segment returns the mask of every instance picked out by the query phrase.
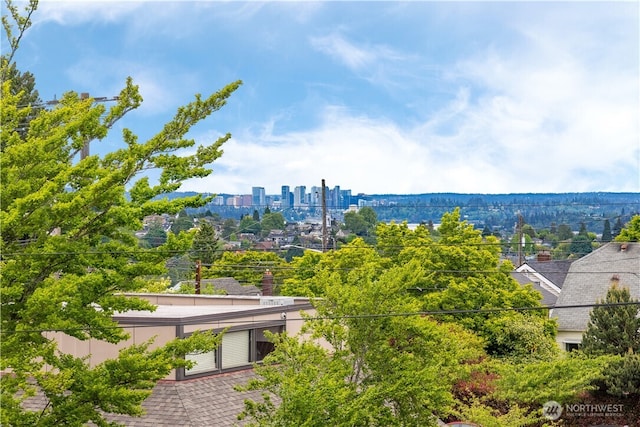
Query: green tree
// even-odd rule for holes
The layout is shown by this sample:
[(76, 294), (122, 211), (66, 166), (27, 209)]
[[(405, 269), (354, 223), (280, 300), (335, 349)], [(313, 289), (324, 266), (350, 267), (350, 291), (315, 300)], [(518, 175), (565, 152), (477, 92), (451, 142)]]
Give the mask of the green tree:
[(368, 229), (368, 225), (364, 218), (356, 212), (349, 211), (344, 214), (344, 227), (352, 233), (358, 236), (366, 236)]
[(610, 221), (607, 219), (605, 219), (603, 229), (601, 240), (604, 243), (609, 242), (613, 239), (611, 230)]
[(592, 240), (588, 235), (582, 234), (578, 234), (572, 238), (569, 248), (570, 253), (578, 258), (591, 253), (593, 249), (592, 244)]
[(524, 234), (521, 236), (522, 240), (521, 240), (519, 235), (514, 234), (511, 239), (511, 250), (517, 253), (520, 246), (523, 252), (528, 255), (535, 253), (535, 246), (531, 237), (529, 234)]
[(272, 230), (284, 230), (285, 226), (285, 220), (283, 216), (279, 211), (274, 213), (264, 213), (261, 223), (262, 234), (267, 235)]
[(249, 233), (259, 235), (261, 230), (261, 225), (259, 220), (255, 220), (254, 217), (248, 215), (244, 215), (240, 221), (237, 232), (242, 233)]
[(193, 261), (199, 260), (206, 265), (211, 265), (222, 256), (222, 245), (217, 236), (214, 228), (207, 220), (200, 220), (198, 230), (195, 234), (190, 256)]
[(534, 238), (536, 237), (536, 232), (532, 225), (528, 224), (524, 224), (522, 228), (522, 232), (523, 234), (528, 236), (533, 239)]
[(631, 219), (615, 238), (616, 241), (623, 242), (640, 242), (640, 215), (634, 215)]
[(640, 354), (625, 354), (624, 356), (611, 362), (607, 367), (605, 372), (604, 387), (608, 394), (618, 397), (636, 399), (640, 398)]
[[(582, 351), (587, 354), (613, 354), (622, 355), (628, 353), (640, 353), (640, 305), (621, 305), (619, 306), (612, 306), (594, 307), (590, 314), (590, 320), (582, 340)], [(625, 287), (619, 287), (617, 281), (613, 281), (612, 285), (608, 291), (605, 299), (599, 303), (604, 304), (629, 303), (639, 302), (631, 298), (629, 289)]]
[(570, 226), (567, 224), (559, 224), (557, 228), (557, 235), (559, 240), (562, 241), (571, 239), (574, 235), (572, 230)]
[(225, 251), (219, 259), (209, 268), (204, 268), (202, 274), (203, 278), (211, 278), (232, 277), (242, 284), (259, 286), (266, 270), (271, 271), (273, 275), (275, 284), (282, 283), (287, 274), (287, 269), (283, 268), (286, 262), (276, 254), (272, 252), (258, 251), (249, 251), (235, 252)]
[(368, 226), (368, 229), (374, 230), (378, 222), (376, 213), (374, 209), (367, 206), (360, 209), (358, 213), (364, 220)]
[[(500, 248), (494, 237), (483, 239), (481, 232), (465, 221), (461, 221), (459, 209), (443, 215), (439, 229), (440, 237), (436, 242), (423, 235), (419, 244), (408, 244), (397, 257), (397, 262), (404, 271), (404, 283), (408, 289), (415, 289), (414, 296), (421, 303), (423, 311), (451, 311), (451, 314), (438, 315), (438, 319), (458, 322), (486, 339), (486, 350), (497, 357), (516, 357), (528, 348), (530, 358), (547, 358), (553, 355), (549, 350), (554, 343), (555, 323), (549, 320), (543, 310), (523, 312), (522, 328), (512, 331), (500, 325), (508, 324), (513, 318), (508, 311), (494, 311), (490, 313), (480, 313), (476, 310), (540, 306), (541, 295), (531, 288), (519, 285), (510, 275), (513, 267), (510, 263), (503, 263), (500, 258)], [(517, 340), (527, 338), (533, 332), (544, 340), (538, 345), (516, 344)], [(509, 338), (501, 336), (506, 332), (514, 333)], [(531, 322), (531, 331), (523, 326)]]
[(232, 234), (234, 234), (237, 230), (237, 225), (235, 220), (231, 218), (229, 218), (224, 220), (222, 228), (222, 238), (226, 240), (231, 240), (230, 238)]
[[(43, 107), (43, 103), (39, 96), (38, 92), (35, 88), (35, 78), (32, 73), (28, 72), (23, 73), (18, 70), (15, 63), (11, 63), (6, 67), (6, 71), (2, 71), (7, 74), (2, 79), (2, 81), (9, 80), (13, 82), (10, 89), (13, 95), (18, 96), (18, 108), (29, 108), (29, 114), (20, 122), (16, 130), (23, 138), (27, 134), (29, 125), (32, 119), (35, 118)], [(4, 55), (0, 61), (5, 61)]]
[[(249, 389), (271, 391), (282, 401), (278, 407), (260, 402), (249, 402), (244, 414), (260, 425), (364, 425), (373, 426), (436, 425), (436, 416), (448, 413), (453, 403), (451, 388), (462, 368), (461, 362), (477, 358), (483, 354), (481, 341), (458, 325), (438, 322), (417, 313), (418, 303), (406, 297), (403, 273), (395, 269), (381, 270), (376, 249), (364, 247), (362, 241), (355, 240), (355, 245), (341, 248), (332, 268), (321, 269), (314, 279), (318, 287), (324, 287), (324, 297), (316, 301), (317, 317), (309, 319), (307, 332), (314, 338), (321, 338), (331, 345), (332, 351), (323, 350), (315, 341), (276, 339), (276, 350), (256, 369), (260, 377), (249, 385)], [(335, 253), (320, 254), (320, 262), (329, 257)], [(350, 265), (344, 270), (340, 265)]]
[(623, 226), (622, 221), (620, 216), (618, 216), (614, 225), (612, 234), (614, 238), (615, 239), (621, 232), (624, 227)]
[(155, 222), (150, 224), (148, 229), (146, 233), (141, 240), (145, 247), (152, 248), (156, 248), (166, 243), (167, 239), (167, 234), (163, 227), (161, 223)]
[[(31, 120), (26, 134), (19, 133), (20, 125), (34, 110), (21, 107), (21, 95), (15, 95), (13, 79), (2, 80), (0, 103), (0, 195), (1, 311), (0, 370), (11, 373), (0, 378), (2, 407), (0, 425), (107, 425), (103, 415), (109, 413), (140, 414), (142, 401), (149, 395), (155, 382), (186, 362), (179, 355), (188, 352), (212, 349), (218, 338), (199, 334), (152, 350), (149, 343), (128, 347), (118, 357), (91, 368), (85, 359), (61, 352), (49, 331), (57, 331), (80, 340), (95, 339), (117, 344), (129, 337), (112, 319), (113, 313), (131, 310), (153, 310), (154, 306), (143, 300), (122, 295), (147, 286), (146, 276), (163, 274), (167, 253), (186, 251), (191, 243), (191, 236), (170, 234), (166, 242), (157, 249), (143, 249), (133, 233), (141, 229), (143, 216), (155, 213), (176, 213), (187, 207), (198, 207), (208, 201), (199, 196), (169, 201), (163, 196), (178, 189), (184, 180), (208, 175), (208, 165), (221, 155), (220, 147), (228, 139), (227, 135), (187, 156), (171, 153), (194, 145), (194, 140), (184, 137), (190, 128), (223, 106), (241, 82), (235, 82), (206, 98), (197, 95), (193, 102), (179, 109), (173, 119), (149, 141), (140, 142), (132, 131), (125, 128), (122, 132), (124, 147), (101, 157), (94, 155), (78, 160), (78, 154), (86, 143), (100, 143), (116, 122), (143, 102), (137, 88), (129, 78), (115, 105), (108, 110), (71, 92), (64, 95), (52, 110), (40, 110)], [(10, 49), (0, 65), (1, 76), (9, 76), (7, 68), (38, 2), (30, 2), (25, 16), (9, 1), (6, 6), (10, 16), (2, 18)], [(34, 412), (21, 404), (37, 391), (44, 396), (48, 405)], [(153, 184), (141, 173), (150, 169), (158, 169), (158, 182)]]
[(194, 227), (193, 219), (187, 214), (185, 210), (182, 210), (174, 220), (171, 226), (171, 230), (174, 234), (178, 234), (182, 231), (187, 231)]
[(169, 258), (165, 263), (168, 275), (172, 285), (175, 285), (181, 281), (193, 279), (195, 274), (195, 264), (187, 254), (182, 254)]
[(578, 234), (580, 236), (587, 236), (588, 234), (587, 227), (586, 229), (586, 224), (583, 222), (581, 222), (580, 227)]
[(611, 357), (601, 357), (593, 358), (576, 355), (545, 361), (539, 361), (524, 363), (505, 363), (494, 365), (496, 370), (500, 375), (497, 385), (495, 397), (510, 402), (541, 405), (550, 400), (566, 403), (576, 402), (584, 392), (597, 389), (595, 383), (603, 378), (603, 374), (611, 360)]

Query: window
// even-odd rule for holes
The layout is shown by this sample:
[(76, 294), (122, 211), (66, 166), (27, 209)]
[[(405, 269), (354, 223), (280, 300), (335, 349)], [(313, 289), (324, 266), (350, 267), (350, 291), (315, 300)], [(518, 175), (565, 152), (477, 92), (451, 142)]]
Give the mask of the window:
[(185, 375), (191, 375), (200, 373), (207, 372), (217, 369), (217, 358), (216, 351), (214, 350), (210, 352), (196, 354), (196, 353), (187, 354), (185, 357), (186, 360), (192, 361), (196, 364), (190, 369), (185, 368)]
[(265, 356), (274, 350), (274, 345), (265, 337), (265, 332), (280, 333), (284, 331), (284, 323), (279, 325), (250, 329), (234, 330), (225, 332), (220, 345), (216, 350), (204, 353), (192, 353), (185, 355), (185, 359), (195, 362), (193, 368), (178, 371), (178, 380), (187, 377), (208, 375), (234, 369), (251, 366), (253, 362), (261, 362)]
[(565, 350), (568, 352), (570, 352), (578, 350), (580, 347), (580, 343), (566, 342), (565, 343)]
[(221, 368), (224, 369), (247, 365), (251, 363), (250, 346), (250, 337), (249, 330), (243, 330), (245, 331), (228, 332), (223, 335), (220, 351), (222, 356)]
[(282, 332), (282, 327), (274, 327), (270, 328), (255, 329), (256, 352), (255, 355), (255, 361), (262, 361), (267, 354), (271, 353), (274, 349), (274, 344), (267, 339), (264, 332), (268, 331), (272, 333), (278, 333)]

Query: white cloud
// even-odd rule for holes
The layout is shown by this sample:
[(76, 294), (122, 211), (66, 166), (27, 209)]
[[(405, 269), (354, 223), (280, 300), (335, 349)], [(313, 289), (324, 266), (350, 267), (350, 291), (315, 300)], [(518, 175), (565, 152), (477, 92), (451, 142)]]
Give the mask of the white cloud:
[(356, 43), (348, 39), (337, 30), (328, 35), (310, 38), (309, 42), (314, 49), (332, 58), (337, 62), (346, 67), (361, 79), (366, 81), (377, 90), (382, 89), (394, 97), (406, 90), (413, 90), (416, 86), (423, 85), (432, 73), (439, 70), (433, 64), (427, 63), (416, 54), (408, 54), (385, 44), (378, 44)]
[(359, 47), (348, 41), (338, 33), (334, 33), (324, 36), (311, 38), (310, 42), (313, 47), (338, 61), (354, 71), (358, 71), (370, 65), (378, 58), (374, 51), (369, 50)]
[(93, 1), (89, 0), (81, 1), (68, 1), (44, 0), (39, 3), (38, 9), (33, 17), (34, 25), (38, 25), (44, 23), (53, 21), (61, 25), (77, 25), (88, 22), (117, 22), (122, 19), (136, 14), (140, 15), (139, 11), (144, 5), (145, 1)]
[[(421, 124), (402, 125), (383, 117), (370, 117), (343, 107), (328, 107), (323, 111), (321, 125), (306, 131), (275, 134), (273, 121), (259, 132), (234, 135), (219, 163), (221, 170), (192, 188), (204, 191), (247, 193), (253, 185), (265, 186), (268, 193), (278, 193), (281, 185), (317, 185), (324, 178), (329, 186), (337, 185), (358, 192), (378, 193), (465, 192), (498, 193), (522, 192), (605, 191), (640, 191), (640, 132), (638, 118), (640, 112), (638, 72), (630, 67), (601, 66), (576, 53), (571, 44), (531, 38), (529, 50), (516, 53), (485, 50), (458, 63), (448, 77), (449, 84), (459, 85), (458, 94)], [(343, 45), (341, 55), (353, 51), (351, 67), (374, 61), (375, 56)], [(236, 180), (238, 175), (248, 178)]]

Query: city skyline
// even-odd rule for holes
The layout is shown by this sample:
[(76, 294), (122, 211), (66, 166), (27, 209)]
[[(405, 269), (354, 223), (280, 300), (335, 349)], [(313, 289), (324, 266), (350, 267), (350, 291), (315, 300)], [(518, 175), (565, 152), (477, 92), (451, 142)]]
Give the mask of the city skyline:
[(41, 98), (46, 102), (71, 89), (98, 97), (115, 97), (129, 75), (140, 88), (144, 105), (116, 124), (110, 136), (91, 145), (91, 153), (100, 155), (121, 147), (125, 126), (145, 140), (160, 130), (179, 106), (188, 103), (196, 93), (208, 94), (239, 78), (244, 82), (222, 109), (194, 129), (189, 137), (205, 144), (230, 131), (232, 135), (208, 178), (188, 181), (180, 190), (240, 194), (258, 183), (276, 195), (281, 182), (299, 182), (318, 186), (322, 177), (358, 192), (412, 194), (438, 192), (477, 193), (640, 191), (639, 3), (633, 2), (220, 2), (91, 1), (65, 2), (43, 0), (15, 58), (19, 69), (34, 73)]

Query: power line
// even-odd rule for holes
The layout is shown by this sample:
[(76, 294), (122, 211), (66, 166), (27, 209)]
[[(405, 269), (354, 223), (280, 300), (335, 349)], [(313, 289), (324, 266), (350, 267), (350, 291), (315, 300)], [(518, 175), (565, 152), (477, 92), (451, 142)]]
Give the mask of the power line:
[[(430, 316), (464, 314), (488, 314), (506, 312), (511, 312), (553, 310), (580, 308), (606, 308), (630, 306), (640, 306), (640, 301), (633, 301), (631, 302), (605, 303), (539, 306), (533, 307), (511, 307), (486, 309), (461, 309), (439, 310), (430, 310), (411, 312), (372, 313), (364, 314), (328, 316), (319, 316), (311, 317), (302, 320), (338, 320), (361, 319), (375, 319), (397, 317)], [(23, 333), (88, 332), (94, 330), (132, 329), (139, 328), (159, 327), (158, 325), (142, 324), (140, 325), (119, 325), (100, 327), (53, 328), (43, 328), (25, 329), (10, 331), (0, 331), (0, 335), (9, 335)], [(197, 325), (240, 324), (259, 324), (265, 322), (258, 320), (234, 320), (203, 322), (198, 321)], [(177, 323), (164, 323), (160, 326), (175, 326), (184, 325), (184, 322)]]
[[(36, 256), (46, 256), (59, 255), (63, 256), (76, 255), (164, 255), (214, 252), (219, 253), (232, 252), (260, 252), (276, 253), (284, 252), (291, 248), (276, 247), (271, 248), (259, 249), (224, 248), (222, 249), (183, 249), (179, 250), (151, 249), (142, 248), (138, 251), (113, 250), (97, 251), (67, 251), (45, 252), (5, 252), (1, 255), (5, 257), (14, 257), (23, 256), (27, 257)], [(385, 245), (381, 248), (377, 246), (368, 245), (364, 247), (343, 245), (337, 250), (373, 250), (377, 251), (384, 250), (416, 248), (451, 247), (509, 247), (519, 244), (516, 242), (507, 241), (489, 242), (483, 241), (481, 242), (453, 242), (449, 243), (431, 242), (420, 244), (394, 245)], [(308, 246), (297, 249), (321, 250), (321, 246)], [(609, 243), (626, 243), (613, 241), (611, 242), (602, 242), (602, 245)], [(533, 243), (526, 243), (527, 247), (535, 244)], [(585, 255), (590, 252), (585, 252), (578, 255)], [(568, 251), (560, 252), (561, 253), (574, 253)], [(544, 248), (551, 251), (555, 248)], [(569, 244), (572, 242), (559, 242)]]

